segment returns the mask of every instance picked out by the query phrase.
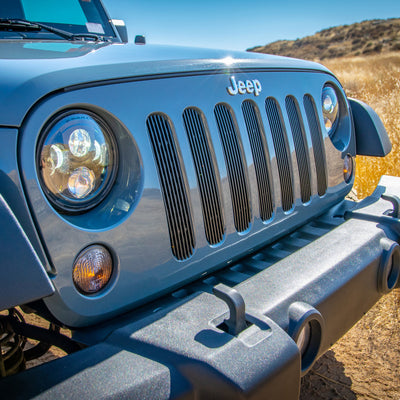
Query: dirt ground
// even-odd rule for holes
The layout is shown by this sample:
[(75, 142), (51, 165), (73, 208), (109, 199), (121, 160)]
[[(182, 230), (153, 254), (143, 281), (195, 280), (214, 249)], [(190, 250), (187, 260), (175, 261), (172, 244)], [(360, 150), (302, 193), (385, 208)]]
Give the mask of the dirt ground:
[(312, 369), (302, 380), (301, 395), (300, 400), (335, 399), (356, 400), (400, 400), (400, 290), (396, 290), (383, 298), (339, 341), (322, 357), (316, 363)]

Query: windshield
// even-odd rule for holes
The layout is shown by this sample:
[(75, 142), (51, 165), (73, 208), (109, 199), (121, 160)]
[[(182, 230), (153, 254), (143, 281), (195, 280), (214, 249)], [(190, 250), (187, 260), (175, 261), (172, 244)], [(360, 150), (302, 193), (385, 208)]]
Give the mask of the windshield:
[[(115, 38), (115, 34), (108, 20), (106, 13), (99, 0), (0, 0), (0, 19), (20, 19), (40, 23), (74, 34), (94, 34), (108, 37)], [(19, 29), (13, 25), (12, 29), (3, 29), (0, 33), (0, 37), (8, 37), (14, 35), (18, 32), (24, 31), (20, 36), (36, 39), (63, 39), (50, 32)]]

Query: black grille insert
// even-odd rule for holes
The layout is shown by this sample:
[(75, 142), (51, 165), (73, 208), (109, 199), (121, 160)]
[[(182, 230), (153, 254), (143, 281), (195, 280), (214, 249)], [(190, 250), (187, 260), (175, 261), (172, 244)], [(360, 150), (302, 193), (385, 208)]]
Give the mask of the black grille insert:
[(303, 122), (299, 109), (297, 101), (292, 97), (288, 96), (285, 101), (286, 107), (294, 142), (299, 175), (301, 195), (301, 199), (303, 203), (307, 203), (311, 197), (311, 190), (310, 167), (308, 155), (308, 149)]
[(179, 260), (183, 260), (188, 258), (193, 254), (195, 243), (194, 233), (188, 197), (183, 174), (178, 153), (177, 147), (171, 127), (167, 117), (161, 114), (153, 114), (148, 117), (146, 122), (155, 159), (165, 205), (166, 214), (170, 237), (172, 253)]
[(315, 164), (316, 169), (317, 181), (317, 189), (319, 196), (323, 196), (326, 192), (327, 188), (327, 180), (325, 162), (325, 153), (322, 138), (322, 134), (319, 122), (318, 114), (313, 100), (310, 95), (304, 95), (304, 105), (309, 125), (312, 141)]
[(213, 152), (211, 143), (206, 132), (204, 121), (202, 116), (198, 110), (194, 108), (189, 108), (184, 111), (183, 116), (184, 123), (193, 157), (199, 187), (204, 223), (205, 233), (207, 240), (210, 244), (214, 245), (222, 241), (224, 233), (224, 223), (221, 204), (221, 198), (216, 176), (216, 166), (212, 156)]
[(294, 201), (293, 185), (292, 180), (292, 174), (290, 165), (287, 138), (279, 106), (274, 98), (267, 98), (265, 102), (267, 115), (272, 135), (275, 150), (280, 182), (282, 207), (284, 211), (288, 211), (292, 209)]
[(263, 221), (271, 219), (273, 212), (273, 203), (271, 189), (271, 180), (265, 140), (263, 140), (264, 133), (262, 128), (262, 124), (256, 106), (253, 102), (247, 100), (242, 103), (242, 109), (251, 147), (254, 163), (258, 189), (259, 198), (260, 216)]
[(233, 210), (234, 221), (235, 227), (238, 232), (242, 232), (248, 229), (251, 221), (251, 215), (248, 188), (244, 163), (243, 156), (241, 151), (238, 133), (231, 112), (225, 104), (216, 104), (214, 111), (220, 135), (226, 163)]

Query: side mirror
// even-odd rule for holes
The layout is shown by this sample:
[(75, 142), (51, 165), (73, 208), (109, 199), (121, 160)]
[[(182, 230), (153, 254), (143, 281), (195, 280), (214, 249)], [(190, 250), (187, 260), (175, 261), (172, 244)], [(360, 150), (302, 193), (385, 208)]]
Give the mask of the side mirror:
[(141, 35), (136, 35), (135, 40), (135, 44), (138, 45), (145, 45), (146, 43), (146, 41), (145, 36)]
[(127, 28), (124, 21), (122, 20), (112, 19), (111, 21), (112, 23), (115, 27), (122, 42), (124, 43), (128, 43), (128, 33)]

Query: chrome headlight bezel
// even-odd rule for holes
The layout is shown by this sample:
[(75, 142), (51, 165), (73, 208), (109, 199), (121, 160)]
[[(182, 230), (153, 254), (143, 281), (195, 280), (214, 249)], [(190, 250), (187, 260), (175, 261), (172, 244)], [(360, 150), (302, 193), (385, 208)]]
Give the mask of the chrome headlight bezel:
[(340, 111), (339, 96), (335, 87), (335, 86), (327, 82), (323, 87), (321, 95), (321, 106), (323, 118), (325, 129), (327, 134), (331, 137), (333, 136), (337, 128), (340, 117)]
[[(37, 171), (41, 187), (46, 197), (54, 208), (61, 213), (70, 214), (77, 214), (85, 212), (97, 206), (109, 193), (115, 181), (118, 170), (119, 158), (117, 142), (111, 129), (104, 119), (90, 111), (82, 109), (73, 109), (59, 113), (50, 120), (41, 133), (36, 150), (36, 159)], [(74, 197), (73, 192), (68, 192), (68, 185), (67, 176), (83, 172), (88, 179), (97, 179), (87, 194), (81, 193)], [(86, 144), (89, 148), (84, 149), (76, 148), (71, 151), (72, 139), (72, 134), (79, 131), (84, 132), (81, 136), (81, 140), (89, 135), (91, 139)], [(44, 152), (48, 152), (48, 159), (52, 161), (53, 172), (49, 174)], [(103, 161), (98, 161), (97, 173), (87, 166), (92, 165), (99, 156), (104, 157)], [(66, 175), (58, 179), (61, 183), (50, 177), (59, 168), (58, 175)], [(56, 158), (56, 167), (51, 154), (51, 150)], [(102, 138), (102, 145), (95, 139)], [(94, 157), (90, 158), (90, 153), (94, 153)]]

